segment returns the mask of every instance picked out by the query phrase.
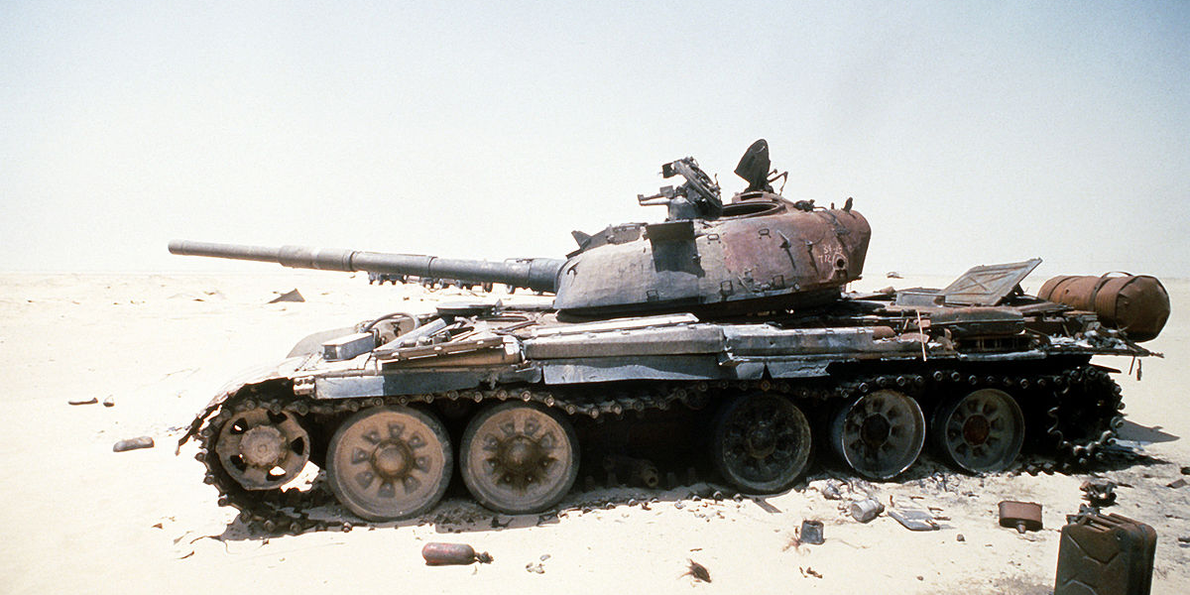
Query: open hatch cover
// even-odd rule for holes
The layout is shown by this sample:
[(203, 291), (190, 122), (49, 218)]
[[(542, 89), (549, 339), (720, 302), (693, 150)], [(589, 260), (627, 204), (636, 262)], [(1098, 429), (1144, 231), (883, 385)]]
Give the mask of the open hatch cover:
[(998, 304), (1014, 290), (1024, 278), (1028, 276), (1042, 261), (1039, 257), (1022, 262), (991, 265), (984, 265), (973, 267), (941, 291), (945, 305), (966, 306), (994, 306)]

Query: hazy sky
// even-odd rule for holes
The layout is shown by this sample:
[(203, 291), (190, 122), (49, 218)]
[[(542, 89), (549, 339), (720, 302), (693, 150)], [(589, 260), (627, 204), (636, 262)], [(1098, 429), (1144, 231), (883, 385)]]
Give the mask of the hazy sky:
[(731, 193), (744, 186), (730, 171), (755, 138), (768, 138), (774, 165), (791, 173), (785, 196), (840, 203), (851, 195), (874, 229), (866, 273), (958, 273), (970, 266), (1043, 257), (1041, 274), (1096, 273), (1119, 269), (1169, 276), (1190, 275), (1190, 2), (671, 2), (479, 2), (444, 8), (433, 2), (9, 2), (0, 8), (0, 270), (281, 270), (277, 267), (169, 256), (169, 238), (265, 244), (305, 244), (468, 257), (559, 256), (574, 248), (569, 230), (595, 231), (615, 222), (663, 220), (664, 208), (636, 206), (636, 194), (657, 192), (660, 163), (691, 154)]

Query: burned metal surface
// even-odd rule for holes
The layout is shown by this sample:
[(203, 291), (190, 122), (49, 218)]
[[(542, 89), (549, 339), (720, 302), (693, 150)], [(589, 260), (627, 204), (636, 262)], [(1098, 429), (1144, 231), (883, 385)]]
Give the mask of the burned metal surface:
[(1134, 341), (1158, 333), (1169, 308), (1150, 281), (1106, 278), (1091, 295), (1055, 281), (1052, 293), (1077, 296), (1059, 303), (1023, 294), (1019, 283), (1040, 261), (975, 267), (944, 289), (919, 288), (860, 295), (843, 291), (862, 271), (871, 230), (849, 198), (840, 210), (786, 200), (771, 185), (785, 175), (768, 171), (767, 143), (756, 143), (738, 168), (749, 187), (722, 205), (718, 185), (689, 158), (666, 165), (667, 176), (684, 176), (686, 184), (639, 200), (670, 207), (665, 223), (613, 225), (594, 235), (575, 232), (580, 249), (566, 257), (481, 261), (297, 247), (270, 248), (171, 242), (172, 252), (272, 262), (294, 267), (493, 282), (557, 293), (551, 307), (490, 300), (440, 305), (435, 315), (390, 314), (305, 338), (281, 364), (253, 372), (227, 385), (197, 417), (178, 446), (193, 437), (221, 503), (239, 508), (251, 522), (297, 531), (313, 525), (304, 511), (320, 501), (318, 488), (297, 492), (288, 482), (305, 465), (319, 465), (339, 502), (363, 519), (380, 520), (416, 515), (432, 507), (457, 468), (475, 499), (492, 509), (519, 514), (548, 510), (569, 490), (588, 447), (600, 465), (645, 483), (660, 481), (664, 451), (704, 444), (706, 457), (724, 480), (746, 493), (786, 490), (807, 471), (811, 441), (821, 436), (856, 474), (884, 481), (912, 467), (929, 439), (957, 469), (978, 474), (1010, 468), (1027, 434), (1065, 459), (1081, 464), (1102, 456), (1120, 422), (1121, 395), (1108, 370), (1091, 364), (1093, 355), (1155, 356)]

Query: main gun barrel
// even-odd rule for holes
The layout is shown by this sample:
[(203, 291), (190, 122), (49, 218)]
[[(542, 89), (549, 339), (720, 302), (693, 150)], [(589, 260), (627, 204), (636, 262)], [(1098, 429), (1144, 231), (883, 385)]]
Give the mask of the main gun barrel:
[(169, 252), (176, 254), (276, 263), (287, 267), (350, 272), (363, 271), (480, 283), (485, 282), (501, 283), (517, 287), (526, 287), (535, 291), (556, 292), (558, 274), (564, 264), (564, 260), (549, 258), (518, 259), (499, 262), (476, 260), (439, 258), (434, 256), (388, 253), (295, 246), (269, 247), (174, 240), (169, 243)]

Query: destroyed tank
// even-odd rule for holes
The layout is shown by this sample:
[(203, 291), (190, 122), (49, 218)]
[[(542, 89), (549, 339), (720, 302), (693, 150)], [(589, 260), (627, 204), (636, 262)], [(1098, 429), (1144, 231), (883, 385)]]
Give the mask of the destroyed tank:
[(1158, 280), (1145, 276), (1063, 277), (1046, 284), (1041, 298), (1024, 294), (1019, 284), (1040, 260), (975, 267), (946, 288), (854, 293), (845, 288), (861, 276), (871, 231), (849, 197), (840, 209), (784, 199), (772, 185), (788, 176), (770, 169), (767, 142), (750, 146), (735, 171), (748, 185), (724, 205), (718, 184), (689, 157), (662, 166), (662, 175), (683, 180), (637, 202), (668, 207), (665, 222), (617, 224), (595, 234), (573, 233), (580, 247), (565, 258), (511, 259), (497, 262), (292, 246), (276, 248), (173, 241), (172, 253), (279, 263), (288, 267), (499, 283), (554, 295), (549, 306), (487, 300), (440, 304), (435, 314), (384, 313), (343, 332), (315, 334), (299, 343), (279, 366), (229, 384), (199, 413), (178, 445), (197, 437), (198, 453), (223, 503), (267, 528), (303, 529), (319, 489), (292, 487), (302, 470), (315, 464), (337, 501), (363, 520), (384, 521), (422, 514), (440, 501), (456, 473), (475, 500), (491, 510), (513, 514), (541, 512), (557, 505), (580, 475), (606, 474), (649, 485), (699, 464), (744, 494), (785, 491), (807, 472), (814, 450), (829, 451), (861, 477), (893, 479), (915, 463), (928, 440), (948, 463), (968, 473), (1003, 471), (1013, 465), (1027, 439), (1066, 460), (1085, 462), (1103, 454), (1121, 421), (1121, 392), (1107, 368), (1090, 363), (1093, 355), (1151, 356), (1137, 341), (1155, 338), (1169, 313), (1168, 296)]

